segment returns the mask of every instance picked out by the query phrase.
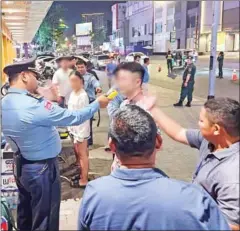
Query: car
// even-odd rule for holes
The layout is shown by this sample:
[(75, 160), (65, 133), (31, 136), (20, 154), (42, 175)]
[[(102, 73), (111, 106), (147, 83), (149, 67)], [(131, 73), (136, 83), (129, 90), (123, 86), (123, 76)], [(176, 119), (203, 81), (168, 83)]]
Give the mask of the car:
[(82, 52), (84, 53), (80, 53), (80, 56), (82, 56), (87, 59), (90, 59), (91, 55), (91, 54), (87, 52)]
[(149, 57), (144, 54), (145, 53), (139, 52), (132, 52), (128, 54), (125, 59), (127, 62), (133, 62), (134, 60), (134, 56), (139, 55), (141, 57), (140, 62), (143, 66), (144, 60), (146, 58), (147, 58)]
[[(191, 56), (192, 56), (193, 50), (194, 49), (176, 49), (178, 50), (173, 50), (172, 54), (173, 54), (174, 59), (173, 60), (173, 65), (174, 69), (181, 69), (186, 67), (187, 65), (188, 57)], [(193, 60), (194, 62), (196, 61), (194, 60)]]
[(93, 55), (91, 61), (94, 67), (94, 68), (99, 70), (106, 67), (106, 65), (110, 62), (110, 58), (109, 55), (106, 55), (103, 54), (99, 55)]

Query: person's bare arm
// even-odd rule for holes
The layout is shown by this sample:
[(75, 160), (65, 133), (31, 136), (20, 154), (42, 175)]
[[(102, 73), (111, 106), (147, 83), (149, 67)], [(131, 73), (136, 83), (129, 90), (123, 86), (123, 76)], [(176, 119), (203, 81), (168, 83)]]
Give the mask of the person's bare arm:
[(151, 114), (153, 117), (158, 126), (170, 137), (174, 140), (179, 142), (185, 144), (189, 145), (186, 134), (186, 129), (180, 126), (180, 125), (170, 118), (159, 109), (155, 107), (151, 109)]

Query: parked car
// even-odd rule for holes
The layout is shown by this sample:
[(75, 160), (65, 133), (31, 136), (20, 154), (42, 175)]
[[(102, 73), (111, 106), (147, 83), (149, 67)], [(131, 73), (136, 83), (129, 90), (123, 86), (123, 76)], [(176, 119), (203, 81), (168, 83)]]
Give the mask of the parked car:
[(147, 58), (149, 57), (144, 54), (145, 53), (139, 52), (132, 52), (128, 54), (125, 59), (127, 62), (133, 62), (134, 60), (134, 56), (139, 55), (141, 57), (140, 62), (143, 66), (144, 60), (146, 58)]
[(187, 58), (192, 55), (193, 50), (191, 49), (177, 49), (172, 52), (174, 58), (173, 59), (173, 65), (174, 69), (185, 68), (187, 64)]
[(80, 53), (80, 56), (82, 56), (87, 59), (89, 60), (91, 58), (91, 54), (87, 52), (83, 52), (85, 53)]
[(106, 67), (106, 65), (110, 62), (110, 58), (109, 55), (105, 55), (104, 54), (100, 55), (93, 55), (91, 61), (94, 67), (94, 68), (99, 70)]

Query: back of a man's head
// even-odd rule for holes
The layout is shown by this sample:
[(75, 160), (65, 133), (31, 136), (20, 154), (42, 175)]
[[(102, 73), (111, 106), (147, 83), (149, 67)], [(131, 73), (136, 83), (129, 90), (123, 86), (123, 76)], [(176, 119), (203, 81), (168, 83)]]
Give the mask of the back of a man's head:
[(118, 156), (124, 158), (136, 156), (141, 157), (151, 156), (155, 149), (157, 133), (157, 128), (155, 123), (151, 115), (139, 107), (135, 105), (127, 105), (120, 109), (115, 116), (111, 124), (110, 131), (110, 136), (116, 148), (116, 152)]

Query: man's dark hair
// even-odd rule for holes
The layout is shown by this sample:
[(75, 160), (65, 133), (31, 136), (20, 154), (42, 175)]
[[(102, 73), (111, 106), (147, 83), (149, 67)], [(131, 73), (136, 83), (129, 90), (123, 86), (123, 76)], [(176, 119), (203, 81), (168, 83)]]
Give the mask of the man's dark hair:
[(144, 58), (144, 64), (148, 63), (150, 59), (148, 58)]
[(138, 60), (137, 59), (137, 58), (141, 58), (141, 56), (139, 55), (135, 55), (134, 57), (134, 61)]
[(74, 70), (70, 73), (69, 77), (70, 76), (75, 75), (76, 76), (81, 80), (84, 85), (84, 78), (83, 77), (78, 71)]
[(76, 62), (76, 65), (83, 65), (87, 66), (87, 63), (84, 61), (80, 59)]
[(121, 70), (125, 70), (129, 71), (133, 73), (139, 73), (140, 76), (143, 81), (143, 79), (145, 71), (141, 64), (134, 62), (126, 62), (124, 63), (120, 63), (116, 69), (115, 69), (114, 73), (115, 75)]
[(10, 75), (8, 79), (10, 84), (18, 79), (20, 73), (17, 73)]
[(238, 137), (240, 132), (239, 130), (240, 128), (240, 104), (238, 101), (228, 98), (217, 98), (215, 99), (211, 99), (207, 101), (204, 105), (204, 107), (207, 113), (207, 116), (210, 122), (218, 124), (223, 127), (230, 136), (234, 137)]
[(150, 114), (141, 108), (135, 105), (127, 105), (120, 109), (116, 114), (113, 119), (111, 123), (110, 130), (110, 136), (115, 144), (116, 146), (116, 151), (118, 155), (127, 156), (144, 156), (151, 155), (155, 149), (157, 132), (157, 128), (155, 123), (153, 119)]

